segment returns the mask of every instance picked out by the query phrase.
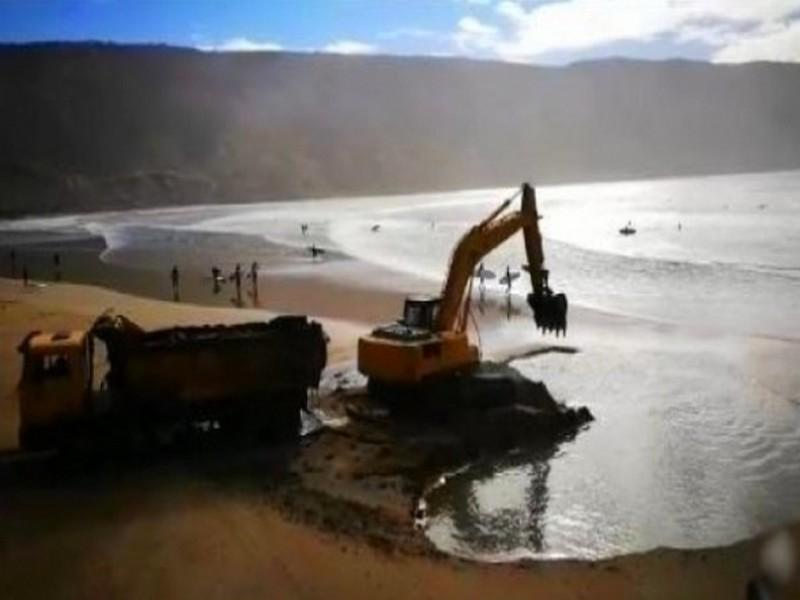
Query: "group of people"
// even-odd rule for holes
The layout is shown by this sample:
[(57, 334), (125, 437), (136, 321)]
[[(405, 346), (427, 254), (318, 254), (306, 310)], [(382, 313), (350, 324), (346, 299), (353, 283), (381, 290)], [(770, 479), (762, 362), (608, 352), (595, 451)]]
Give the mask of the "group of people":
[[(60, 253), (56, 252), (52, 256), (53, 273), (52, 273), (54, 281), (60, 281), (62, 277), (61, 262), (61, 258)], [(12, 248), (9, 252), (10, 274), (13, 279), (18, 277), (18, 260), (16, 250)], [(27, 263), (23, 262), (19, 274), (25, 286), (29, 285), (30, 281), (30, 274)]]
[[(478, 279), (481, 291), (483, 291), (485, 286), (485, 281), (493, 279), (496, 277), (495, 273), (485, 267), (482, 261), (473, 275), (473, 277)], [(510, 265), (507, 265), (505, 275), (500, 278), (499, 282), (506, 287), (506, 293), (510, 295), (513, 284), (520, 274), (519, 272), (511, 270)]]
[[(221, 291), (223, 283), (232, 282), (235, 287), (235, 297), (231, 301), (238, 305), (242, 305), (242, 288), (243, 280), (251, 280), (251, 295), (254, 301), (258, 303), (259, 289), (258, 281), (260, 264), (254, 260), (250, 265), (249, 270), (245, 272), (240, 263), (236, 264), (232, 272), (226, 276), (219, 267), (215, 265), (211, 267), (213, 293), (217, 294)], [(11, 248), (8, 255), (9, 273), (12, 279), (20, 278), (24, 286), (32, 285), (31, 272), (27, 262), (21, 261), (16, 249)], [(181, 272), (178, 265), (174, 264), (170, 271), (170, 278), (174, 302), (179, 302), (181, 297)], [(62, 280), (62, 258), (59, 252), (54, 252), (51, 257), (52, 271), (52, 279), (57, 282)]]
[[(517, 271), (512, 271), (510, 265), (507, 265), (504, 275), (499, 278), (499, 282), (506, 288), (505, 303), (503, 309), (509, 321), (512, 316), (520, 314), (521, 311), (514, 305), (512, 298), (511, 291), (515, 281), (521, 274)], [(473, 274), (473, 278), (478, 279), (479, 285), (478, 310), (483, 314), (487, 304), (485, 292), (485, 282), (496, 278), (496, 274), (492, 271), (486, 268), (482, 261)]]
[[(258, 262), (253, 261), (250, 266), (249, 270), (246, 274), (239, 263), (236, 264), (234, 270), (227, 276), (223, 275), (222, 269), (215, 265), (211, 267), (212, 283), (212, 289), (214, 294), (218, 294), (221, 290), (223, 284), (229, 281), (234, 283), (236, 295), (232, 301), (238, 305), (242, 305), (242, 282), (245, 278), (251, 281), (253, 300), (257, 302), (259, 293), (258, 280), (259, 266)], [(170, 274), (174, 301), (180, 301), (180, 271), (178, 265), (173, 265)]]

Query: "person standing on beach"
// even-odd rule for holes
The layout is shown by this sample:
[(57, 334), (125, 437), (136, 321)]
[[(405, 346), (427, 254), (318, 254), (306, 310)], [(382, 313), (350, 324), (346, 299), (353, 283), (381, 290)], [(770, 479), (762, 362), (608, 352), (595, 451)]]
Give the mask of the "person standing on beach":
[(16, 278), (17, 274), (16, 263), (16, 253), (14, 249), (11, 249), (10, 252), (11, 275), (12, 278)]
[(61, 260), (60, 255), (57, 251), (53, 256), (54, 273), (54, 277), (55, 281), (61, 281)]
[(236, 302), (241, 306), (241, 286), (242, 274), (241, 265), (237, 262), (233, 273), (230, 278), (235, 282), (236, 292)]
[(171, 271), (171, 279), (173, 295), (173, 300), (177, 302), (180, 299), (179, 294), (179, 284), (180, 276), (178, 266), (174, 265)]
[(212, 266), (211, 273), (212, 271), (212, 277), (213, 293), (218, 294), (220, 290), (221, 269), (216, 266)]
[(28, 272), (27, 265), (23, 265), (22, 270), (23, 285), (28, 287), (29, 281), (29, 276)]
[(254, 300), (257, 301), (259, 296), (258, 279), (258, 272), (259, 266), (257, 262), (253, 261), (251, 265), (250, 270), (249, 276), (251, 280), (252, 288), (252, 292)]

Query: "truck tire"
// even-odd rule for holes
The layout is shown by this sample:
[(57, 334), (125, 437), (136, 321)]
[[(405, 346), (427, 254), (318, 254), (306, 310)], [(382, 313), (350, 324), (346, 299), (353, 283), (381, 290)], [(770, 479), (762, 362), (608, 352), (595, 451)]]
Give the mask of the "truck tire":
[(40, 451), (54, 448), (57, 444), (52, 440), (48, 434), (49, 432), (41, 428), (35, 427), (20, 427), (18, 434), (18, 445), (22, 450), (31, 451)]
[(295, 439), (299, 436), (302, 424), (301, 409), (307, 405), (307, 394), (304, 389), (284, 392), (270, 400), (268, 404), (261, 413), (261, 437), (271, 440), (287, 441)]

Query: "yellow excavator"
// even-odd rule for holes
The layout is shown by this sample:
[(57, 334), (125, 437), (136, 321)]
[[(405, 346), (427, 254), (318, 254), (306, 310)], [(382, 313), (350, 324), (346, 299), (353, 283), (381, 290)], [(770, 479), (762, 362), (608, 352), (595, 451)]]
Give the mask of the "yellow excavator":
[[(470, 229), (457, 244), (452, 254), (448, 275), (440, 297), (410, 297), (406, 299), (402, 320), (380, 327), (358, 340), (358, 369), (369, 378), (370, 389), (382, 390), (392, 387), (412, 387), (425, 382), (472, 371), (481, 363), (479, 349), (469, 341), (467, 331), (471, 285), (476, 267), (486, 255), (519, 231), (523, 233), (528, 264), (523, 267), (530, 275), (532, 291), (527, 298), (537, 326), (545, 332), (566, 333), (567, 300), (565, 294), (554, 294), (548, 283), (548, 272), (545, 268), (534, 188), (525, 182), (516, 194), (505, 201), (484, 220)], [(517, 195), (521, 195), (521, 206), (519, 210), (503, 215)]]

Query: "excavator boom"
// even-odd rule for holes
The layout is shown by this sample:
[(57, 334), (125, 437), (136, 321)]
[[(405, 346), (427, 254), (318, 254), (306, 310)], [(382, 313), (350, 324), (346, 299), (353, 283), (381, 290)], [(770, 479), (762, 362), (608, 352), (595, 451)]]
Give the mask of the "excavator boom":
[(535, 190), (526, 182), (521, 189), (522, 196), (521, 209), (510, 214), (500, 217), (503, 210), (508, 207), (512, 199), (507, 200), (486, 219), (469, 230), (456, 245), (451, 258), (449, 271), (442, 293), (441, 307), (437, 327), (437, 331), (450, 331), (458, 328), (460, 314), (463, 309), (465, 293), (476, 267), (484, 257), (520, 230), (523, 232), (528, 264), (526, 268), (529, 273), (534, 294), (538, 291), (542, 293), (547, 280), (547, 271), (543, 269), (544, 260), (541, 237), (538, 225), (539, 216), (536, 205)]

